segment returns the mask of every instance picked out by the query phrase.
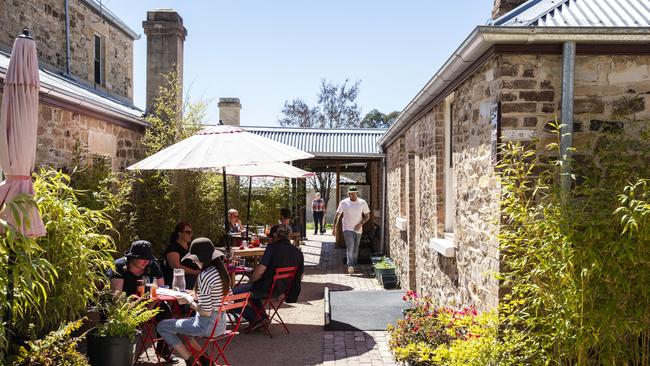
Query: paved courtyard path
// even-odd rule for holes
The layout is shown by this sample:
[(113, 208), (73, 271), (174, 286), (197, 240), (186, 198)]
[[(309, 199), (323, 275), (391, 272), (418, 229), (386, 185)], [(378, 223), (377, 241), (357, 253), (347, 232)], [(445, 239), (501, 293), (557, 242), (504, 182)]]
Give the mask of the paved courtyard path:
[(242, 333), (234, 338), (226, 353), (233, 366), (279, 365), (293, 366), (308, 365), (339, 366), (344, 365), (375, 366), (396, 365), (387, 346), (386, 332), (382, 331), (324, 331), (324, 286), (328, 287), (332, 290), (383, 290), (375, 278), (370, 276), (370, 266), (361, 266), (361, 272), (349, 276), (343, 262), (345, 249), (334, 247), (334, 237), (330, 235), (310, 235), (301, 247), (305, 258), (305, 274), (302, 284), (302, 289), (298, 303), (285, 305), (281, 310), (281, 315), (289, 327), (290, 335), (278, 324), (271, 325), (272, 338), (262, 332)]

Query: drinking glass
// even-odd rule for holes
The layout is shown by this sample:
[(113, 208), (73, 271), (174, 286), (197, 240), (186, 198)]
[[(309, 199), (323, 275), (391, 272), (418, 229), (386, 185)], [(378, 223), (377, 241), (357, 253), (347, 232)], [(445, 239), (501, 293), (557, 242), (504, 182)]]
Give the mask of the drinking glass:
[(246, 263), (246, 259), (243, 257), (242, 256), (239, 260), (239, 267), (245, 267)]
[(175, 268), (173, 272), (172, 290), (183, 292), (185, 290), (186, 286), (185, 277), (185, 273), (184, 269), (180, 268)]

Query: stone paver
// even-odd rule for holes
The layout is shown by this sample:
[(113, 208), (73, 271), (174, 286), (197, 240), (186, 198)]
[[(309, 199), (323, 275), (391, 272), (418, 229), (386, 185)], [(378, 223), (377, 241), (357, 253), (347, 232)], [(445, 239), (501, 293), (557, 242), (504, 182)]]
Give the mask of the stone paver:
[(396, 365), (387, 345), (387, 334), (383, 331), (324, 331), (324, 306), (323, 295), (325, 285), (332, 290), (384, 290), (371, 274), (369, 265), (362, 265), (357, 273), (349, 275), (343, 262), (345, 255), (345, 248), (335, 248), (333, 235), (310, 235), (301, 247), (305, 258), (305, 274), (299, 303), (286, 305), (280, 312), (291, 333), (287, 335), (279, 324), (271, 325), (272, 339), (262, 332), (244, 333), (236, 336), (226, 353), (232, 365), (252, 366), (259, 365), (284, 365), (291, 366), (308, 365), (337, 366), (341, 365), (376, 366)]

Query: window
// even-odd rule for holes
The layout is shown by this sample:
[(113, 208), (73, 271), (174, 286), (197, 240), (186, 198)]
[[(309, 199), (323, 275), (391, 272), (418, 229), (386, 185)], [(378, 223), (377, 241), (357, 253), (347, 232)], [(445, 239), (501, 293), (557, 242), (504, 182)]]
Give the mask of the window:
[(103, 42), (102, 38), (98, 35), (94, 35), (94, 83), (97, 85), (103, 85), (103, 56)]
[(445, 233), (453, 233), (454, 231), (456, 199), (456, 188), (453, 161), (453, 94), (445, 99), (444, 142), (445, 146), (445, 152), (444, 156), (445, 162), (444, 178), (445, 206), (445, 216), (444, 229)]

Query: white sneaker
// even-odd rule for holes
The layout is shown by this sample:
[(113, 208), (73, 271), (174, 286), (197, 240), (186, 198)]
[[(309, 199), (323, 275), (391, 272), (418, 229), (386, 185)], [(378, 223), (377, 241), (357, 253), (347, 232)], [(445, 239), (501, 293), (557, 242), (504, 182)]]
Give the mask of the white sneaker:
[(349, 274), (353, 274), (354, 272), (355, 271), (353, 266), (348, 266), (348, 272)]

